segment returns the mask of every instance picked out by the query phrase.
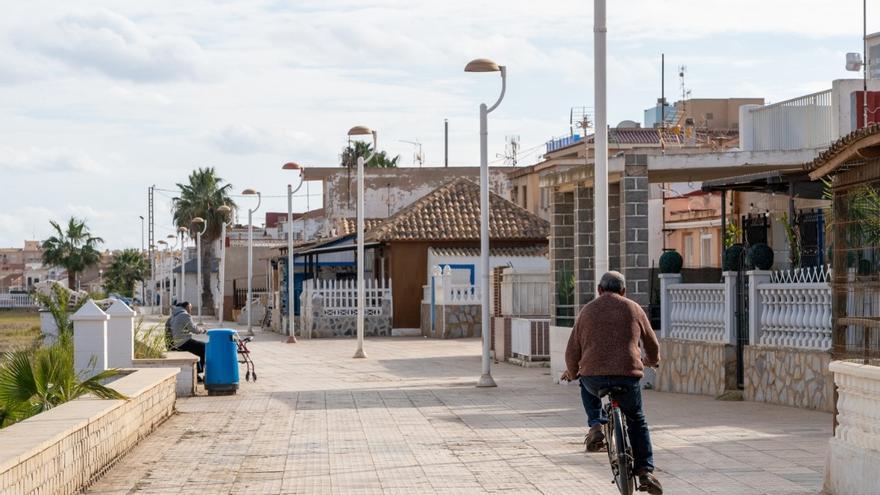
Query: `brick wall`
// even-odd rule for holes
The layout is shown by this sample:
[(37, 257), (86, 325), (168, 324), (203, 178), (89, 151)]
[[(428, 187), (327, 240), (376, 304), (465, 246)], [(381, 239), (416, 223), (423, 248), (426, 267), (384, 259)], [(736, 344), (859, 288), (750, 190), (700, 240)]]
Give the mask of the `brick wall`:
[(649, 281), (650, 271), (648, 258), (648, 208), (649, 186), (647, 174), (647, 157), (643, 155), (625, 155), (625, 170), (620, 193), (622, 209), (620, 230), (623, 234), (620, 254), (622, 269), (627, 281), (627, 296), (642, 306), (647, 307), (649, 303)]
[(18, 423), (0, 430), (0, 493), (19, 494), (50, 493), (55, 494), (70, 494), (79, 493), (108, 469), (117, 460), (151, 432), (173, 413), (175, 401), (175, 379), (178, 369), (143, 369), (118, 379), (109, 385), (127, 396), (129, 400), (105, 400), (90, 398), (77, 399)]
[(551, 278), (555, 283), (550, 295), (551, 321), (560, 324), (557, 320), (557, 305), (559, 290), (566, 276), (574, 274), (574, 194), (570, 192), (553, 192), (551, 207), (551, 227), (550, 248)]
[(591, 301), (595, 293), (594, 228), (594, 192), (593, 188), (578, 186), (575, 191), (574, 218), (575, 223), (574, 234), (574, 255), (576, 271), (575, 299), (576, 311), (583, 305)]

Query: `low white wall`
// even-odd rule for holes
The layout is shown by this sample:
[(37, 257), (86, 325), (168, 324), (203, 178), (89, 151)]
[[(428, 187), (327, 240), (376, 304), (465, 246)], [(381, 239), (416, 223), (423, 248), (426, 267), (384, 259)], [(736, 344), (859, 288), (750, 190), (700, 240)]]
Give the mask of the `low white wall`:
[(550, 325), (550, 345), (551, 367), (551, 375), (554, 383), (560, 383), (560, 377), (566, 369), (565, 356), (565, 351), (572, 331), (572, 327), (560, 327)]
[(175, 383), (176, 369), (140, 369), (109, 384), (110, 387), (126, 395), (130, 400), (105, 400), (93, 398), (80, 398), (0, 430), (0, 494), (70, 494), (79, 493), (98, 477), (109, 466), (133, 447), (173, 413), (175, 401)]
[(189, 352), (177, 351), (168, 351), (165, 358), (155, 358), (135, 359), (132, 366), (135, 368), (169, 368), (178, 369), (179, 372), (176, 377), (176, 395), (179, 397), (185, 397), (194, 396), (196, 392), (196, 385), (197, 365), (199, 358), (195, 355)]
[(838, 393), (837, 410), (837, 425), (834, 436), (830, 441), (825, 478), (825, 492), (831, 495), (877, 495), (880, 491), (880, 427), (880, 367), (841, 361), (832, 361), (829, 368), (833, 374)]

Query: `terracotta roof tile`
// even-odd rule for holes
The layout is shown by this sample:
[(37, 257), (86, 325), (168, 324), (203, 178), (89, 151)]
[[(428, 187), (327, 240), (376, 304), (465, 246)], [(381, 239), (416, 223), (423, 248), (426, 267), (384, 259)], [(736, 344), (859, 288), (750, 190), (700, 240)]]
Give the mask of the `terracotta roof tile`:
[[(342, 218), (337, 221), (337, 234), (341, 236), (352, 234), (356, 234), (357, 229), (356, 225), (357, 221), (356, 217), (351, 217), (349, 218)], [(365, 218), (365, 227), (367, 231), (369, 231), (382, 224), (387, 219), (383, 218)]]
[[(370, 240), (386, 241), (395, 240), (425, 240), (429, 241), (476, 240), (480, 239), (479, 206), (480, 186), (466, 178), (458, 178), (435, 190), (416, 202), (403, 209), (380, 225), (374, 228), (368, 236)], [(509, 240), (543, 240), (549, 236), (549, 223), (533, 214), (496, 194), (490, 192), (490, 238)]]
[[(501, 257), (545, 257), (548, 253), (548, 249), (546, 244), (538, 244), (530, 246), (500, 247), (494, 247), (490, 248), (490, 256)], [(430, 250), (435, 256), (452, 257), (476, 257), (480, 255), (480, 249), (477, 247), (434, 247)]]
[(829, 148), (820, 154), (813, 160), (804, 165), (804, 169), (808, 171), (816, 169), (841, 153), (849, 147), (849, 145), (860, 139), (876, 134), (880, 134), (880, 123), (875, 123), (854, 131), (840, 138), (829, 146)]

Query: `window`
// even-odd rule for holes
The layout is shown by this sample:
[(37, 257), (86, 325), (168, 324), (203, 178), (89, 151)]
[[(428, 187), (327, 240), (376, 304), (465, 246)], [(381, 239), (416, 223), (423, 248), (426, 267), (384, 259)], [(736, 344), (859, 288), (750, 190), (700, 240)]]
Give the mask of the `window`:
[(518, 186), (514, 186), (512, 187), (511, 196), (511, 201), (515, 203), (518, 203), (519, 199), (519, 190)]
[(694, 266), (694, 242), (693, 235), (686, 235), (684, 238), (684, 264), (686, 267), (690, 267)]
[(522, 189), (522, 195), (521, 204), (523, 208), (528, 209), (528, 205), (527, 186), (523, 186)]
[(701, 265), (704, 267), (708, 267), (712, 265), (712, 254), (713, 238), (712, 234), (703, 234), (701, 237)]

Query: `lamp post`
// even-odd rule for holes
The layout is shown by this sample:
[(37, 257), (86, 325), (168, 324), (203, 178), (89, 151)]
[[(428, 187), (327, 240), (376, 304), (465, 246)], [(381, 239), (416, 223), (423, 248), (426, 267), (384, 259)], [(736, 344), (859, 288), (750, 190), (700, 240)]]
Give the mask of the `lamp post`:
[(364, 243), (365, 228), (364, 223), (364, 169), (365, 163), (374, 157), (377, 149), (377, 132), (365, 126), (355, 126), (348, 131), (348, 136), (372, 135), (373, 141), (373, 153), (368, 157), (357, 156), (357, 252), (356, 256), (357, 272), (357, 348), (353, 358), (367, 358), (364, 350), (365, 308), (364, 262), (365, 264)]
[(191, 220), (192, 225), (200, 225), (201, 229), (196, 231), (197, 263), (197, 291), (198, 313), (198, 322), (202, 324), (202, 317), (203, 295), (202, 296), (203, 286), (201, 268), (201, 237), (207, 229), (207, 221), (201, 217), (196, 217)]
[(594, 59), (595, 115), (594, 164), (594, 267), (595, 281), (593, 288), (598, 287), (601, 277), (609, 270), (608, 243), (609, 239), (608, 190), (608, 143), (606, 83), (606, 32), (606, 0), (594, 0)]
[(219, 272), (220, 296), (218, 311), (219, 315), (218, 314), (219, 325), (223, 327), (224, 315), (225, 281), (225, 266), (226, 244), (226, 231), (228, 220), (228, 216), (232, 209), (232, 208), (225, 204), (218, 207), (217, 210), (223, 217), (223, 221), (221, 227), (220, 261)]
[[(168, 243), (164, 240), (159, 239), (156, 244), (163, 247), (158, 249), (156, 254), (158, 259), (158, 263), (157, 263), (159, 274), (159, 281), (160, 289), (158, 292), (159, 297), (158, 300), (159, 305), (159, 309), (160, 315), (162, 310), (162, 302), (164, 290), (164, 279), (161, 273), (163, 264), (163, 260), (166, 256), (163, 256), (163, 250), (167, 250)], [(155, 283), (154, 285), (154, 291), (155, 289)]]
[(180, 303), (185, 301), (185, 280), (186, 272), (185, 274), (186, 256), (186, 236), (189, 231), (188, 227), (179, 227), (178, 230), (181, 240), (181, 281), (179, 289), (179, 297), (177, 302)]
[[(142, 257), (146, 254), (144, 232), (144, 218), (142, 215), (138, 215), (141, 221), (142, 245), (141, 255)], [(146, 298), (146, 282), (142, 280), (142, 304), (145, 306), (152, 306), (152, 304), (147, 304), (148, 302)], [(154, 274), (155, 267), (151, 265), (151, 280), (153, 283), (153, 290), (155, 290), (155, 272)]]
[(480, 106), (480, 210), (481, 217), (480, 226), (480, 236), (481, 244), (480, 248), (481, 286), (480, 290), (482, 307), (481, 320), (482, 344), (482, 373), (477, 383), (477, 387), (495, 387), (496, 383), (492, 377), (489, 350), (491, 340), (489, 318), (489, 307), (490, 303), (489, 292), (489, 189), (487, 139), (487, 120), (488, 114), (498, 107), (505, 94), (506, 88), (506, 67), (499, 65), (488, 59), (474, 59), (465, 66), (465, 72), (500, 72), (502, 83), (501, 93), (496, 102), (489, 108), (484, 102)]
[[(169, 308), (173, 295), (173, 271), (174, 251), (177, 246), (178, 237), (172, 234), (168, 234), (166, 244), (166, 255), (164, 260), (160, 265), (161, 288), (160, 295), (160, 314), (164, 314), (163, 309), (166, 290), (169, 304)], [(169, 243), (172, 239), (174, 242), (173, 246)], [(171, 265), (169, 268), (169, 260)]]
[(256, 195), (258, 199), (257, 205), (252, 209), (248, 210), (248, 261), (247, 265), (248, 269), (247, 292), (246, 308), (247, 316), (247, 326), (249, 335), (254, 335), (252, 324), (252, 297), (253, 289), (252, 285), (253, 271), (253, 223), (252, 221), (253, 213), (259, 209), (261, 202), (261, 193), (249, 187), (242, 192), (243, 195)]
[(293, 196), (301, 187), (304, 181), (303, 174), (303, 167), (294, 162), (288, 162), (282, 166), (282, 170), (298, 170), (299, 182), (295, 190), (290, 183), (287, 187), (288, 202), (287, 241), (288, 253), (287, 262), (287, 300), (288, 322), (287, 333), (288, 331), (288, 343), (296, 343), (295, 330), (295, 304), (294, 281), (295, 272), (293, 246), (293, 223), (292, 200)]

